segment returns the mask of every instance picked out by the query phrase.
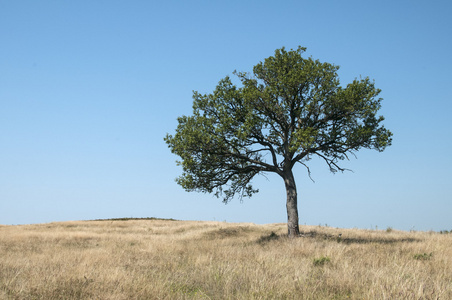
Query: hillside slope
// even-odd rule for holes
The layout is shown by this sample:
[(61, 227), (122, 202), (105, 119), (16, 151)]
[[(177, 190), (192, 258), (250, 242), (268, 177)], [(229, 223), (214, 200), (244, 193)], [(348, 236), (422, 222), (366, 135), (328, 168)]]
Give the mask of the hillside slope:
[(452, 299), (452, 234), (344, 229), (315, 226), (302, 226), (303, 237), (293, 239), (285, 238), (286, 224), (257, 225), (253, 224), (149, 219), (116, 220), (81, 221), (17, 226), (0, 226), (0, 299), (370, 299), (437, 299)]

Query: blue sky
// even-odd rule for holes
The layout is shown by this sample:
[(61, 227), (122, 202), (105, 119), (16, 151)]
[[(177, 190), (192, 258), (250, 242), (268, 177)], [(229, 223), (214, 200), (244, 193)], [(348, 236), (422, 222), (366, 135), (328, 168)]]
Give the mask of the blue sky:
[(311, 164), (313, 183), (302, 166), (295, 171), (299, 196), (300, 224), (366, 228), (432, 230), (452, 229), (451, 141), (452, 27), (452, 3), (447, 1), (114, 1), (0, 1), (0, 224), (22, 224), (121, 217), (150, 217), (237, 222), (272, 223), (286, 222), (284, 183), (275, 175), (257, 178), (253, 183), (261, 192), (241, 203), (237, 199), (226, 205), (212, 195), (186, 192), (173, 181), (182, 172), (163, 140), (166, 133), (174, 133), (178, 116), (192, 114), (192, 91), (211, 93), (220, 79), (237, 71), (247, 71), (281, 47), (294, 48), (300, 45), (308, 48), (305, 55), (340, 66), (339, 75), (343, 85), (360, 76), (370, 76), (382, 91), (385, 126), (394, 133), (393, 145), (382, 153), (364, 150), (343, 165), (355, 171), (332, 175), (321, 161), (313, 160)]

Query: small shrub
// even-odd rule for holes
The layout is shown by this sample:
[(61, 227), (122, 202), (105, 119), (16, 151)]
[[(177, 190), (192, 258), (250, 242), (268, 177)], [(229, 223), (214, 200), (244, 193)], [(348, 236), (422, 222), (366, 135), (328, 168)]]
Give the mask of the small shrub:
[(171, 285), (170, 289), (172, 293), (176, 294), (183, 295), (191, 297), (196, 297), (201, 291), (201, 289), (199, 287), (190, 285), (188, 284), (179, 284), (175, 283)]
[(430, 254), (424, 253), (420, 254), (415, 254), (413, 257), (414, 259), (419, 260), (429, 260), (433, 257), (433, 253), (428, 253)]
[(387, 227), (386, 232), (389, 233), (393, 231), (393, 228), (391, 227)]
[(276, 233), (272, 231), (269, 235), (267, 235), (261, 236), (257, 242), (260, 244), (264, 244), (269, 242), (275, 240), (279, 239), (279, 237)]
[(327, 256), (323, 256), (319, 258), (315, 258), (313, 261), (313, 264), (316, 266), (321, 266), (325, 265), (325, 264), (330, 262), (330, 258)]
[(238, 226), (236, 227), (231, 227), (221, 228), (207, 232), (205, 235), (210, 239), (222, 239), (238, 237), (244, 235), (245, 233), (252, 232), (251, 228), (246, 227)]

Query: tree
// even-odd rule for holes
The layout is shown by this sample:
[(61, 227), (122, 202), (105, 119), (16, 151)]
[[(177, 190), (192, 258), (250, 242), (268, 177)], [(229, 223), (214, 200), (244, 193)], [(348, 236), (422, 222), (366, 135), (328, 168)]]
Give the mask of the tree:
[(292, 237), (299, 235), (299, 222), (297, 204), (297, 192), (293, 171), (294, 166), (298, 163), (306, 167), (310, 176), (310, 171), (307, 162), (316, 156), (324, 160), (331, 172), (344, 171), (339, 163), (362, 148), (382, 151), (391, 144), (392, 133), (381, 125), (384, 118), (376, 115), (381, 106), (382, 99), (377, 97), (380, 92), (369, 78), (356, 79), (344, 88), (340, 86), (337, 72), (340, 67), (301, 56), (307, 48), (287, 51), (283, 48), (275, 50), (275, 54), (254, 66), (253, 74), (234, 72), (243, 86), (237, 87), (228, 76), (221, 80), (212, 94), (193, 93), (193, 115), (179, 117), (175, 136), (167, 134), (165, 140), (172, 152), (182, 158), (177, 163), (183, 167), (183, 174), (175, 181), (188, 191), (214, 192), (217, 197), (222, 196), (226, 204), (233, 196), (248, 197), (259, 191), (252, 187), (251, 180), (256, 175), (271, 172), (278, 174), (284, 181), (287, 197), (288, 235)]

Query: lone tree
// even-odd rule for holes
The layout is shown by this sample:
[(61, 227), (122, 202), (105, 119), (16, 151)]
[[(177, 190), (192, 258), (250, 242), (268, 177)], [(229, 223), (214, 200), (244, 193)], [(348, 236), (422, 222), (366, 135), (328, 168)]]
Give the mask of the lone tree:
[(340, 86), (337, 72), (340, 67), (301, 56), (307, 48), (287, 51), (283, 48), (275, 50), (275, 54), (254, 66), (252, 74), (234, 72), (243, 85), (239, 88), (227, 77), (221, 80), (211, 95), (194, 92), (193, 115), (179, 117), (175, 135), (166, 135), (165, 140), (172, 152), (182, 159), (176, 163), (183, 166), (183, 174), (175, 180), (187, 191), (215, 192), (216, 197), (222, 196), (226, 204), (233, 196), (248, 197), (257, 192), (250, 183), (255, 175), (270, 172), (276, 173), (284, 180), (287, 196), (288, 233), (291, 238), (299, 235), (299, 222), (297, 204), (297, 192), (293, 171), (296, 162), (310, 169), (305, 163), (315, 156), (324, 160), (331, 172), (345, 171), (338, 163), (362, 148), (374, 149), (381, 152), (391, 144), (392, 133), (380, 124), (385, 118), (376, 115), (381, 106), (382, 99), (377, 97), (380, 92), (369, 78), (355, 80), (344, 88)]

